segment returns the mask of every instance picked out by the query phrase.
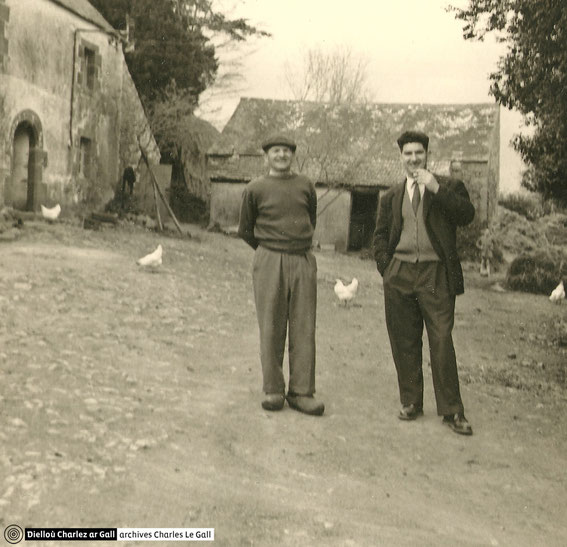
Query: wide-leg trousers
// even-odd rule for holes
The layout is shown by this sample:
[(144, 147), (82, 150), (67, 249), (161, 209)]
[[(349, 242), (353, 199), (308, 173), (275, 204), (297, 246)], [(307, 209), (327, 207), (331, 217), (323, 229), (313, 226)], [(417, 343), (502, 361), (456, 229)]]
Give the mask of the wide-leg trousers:
[(293, 254), (274, 251), (260, 246), (255, 251), (253, 263), (253, 283), (256, 309), (260, 335), (260, 353), (263, 376), (263, 392), (268, 393), (285, 393), (285, 382), (283, 372), (283, 361), (287, 331), (289, 330), (289, 381), (288, 392), (298, 395), (312, 395), (315, 391), (315, 361), (316, 357), (315, 342), (317, 291), (317, 268), (315, 256), (309, 251), (302, 254)]
[(407, 263), (394, 258), (384, 273), (383, 280), (386, 322), (398, 378), (401, 405), (413, 404), (419, 407), (423, 407), (422, 335), (424, 323), (427, 330), (430, 349), (430, 359), (438, 415), (448, 415), (463, 412), (463, 404), (461, 399), (456, 359), (452, 336), (454, 322), (455, 296), (449, 293), (445, 267), (442, 262)]

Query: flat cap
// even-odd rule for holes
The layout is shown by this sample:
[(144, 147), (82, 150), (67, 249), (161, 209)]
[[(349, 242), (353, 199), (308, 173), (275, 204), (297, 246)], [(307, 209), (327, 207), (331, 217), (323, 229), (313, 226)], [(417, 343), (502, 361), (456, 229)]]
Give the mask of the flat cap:
[(429, 138), (425, 133), (418, 131), (411, 130), (403, 132), (397, 140), (398, 145), (401, 151), (405, 144), (417, 142), (422, 144), (425, 150), (428, 150)]
[(289, 137), (283, 134), (279, 133), (277, 134), (273, 134), (263, 141), (262, 145), (262, 149), (266, 152), (273, 146), (281, 145), (290, 148), (294, 153), (296, 149), (296, 143)]

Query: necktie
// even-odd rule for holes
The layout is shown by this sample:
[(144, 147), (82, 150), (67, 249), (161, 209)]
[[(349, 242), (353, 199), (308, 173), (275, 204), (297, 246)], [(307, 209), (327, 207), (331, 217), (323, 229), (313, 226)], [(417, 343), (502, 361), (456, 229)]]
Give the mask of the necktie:
[(413, 186), (413, 190), (412, 205), (414, 212), (414, 214), (417, 214), (417, 212), (421, 198), (419, 187), (416, 181), (414, 181)]

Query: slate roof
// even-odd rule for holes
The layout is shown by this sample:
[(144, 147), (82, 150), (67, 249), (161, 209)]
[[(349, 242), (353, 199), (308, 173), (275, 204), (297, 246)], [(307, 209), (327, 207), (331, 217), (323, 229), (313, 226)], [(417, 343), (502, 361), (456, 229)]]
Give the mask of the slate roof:
[(247, 181), (265, 172), (260, 144), (265, 136), (276, 131), (284, 131), (294, 136), (298, 145), (295, 170), (304, 173), (317, 182), (353, 186), (390, 186), (402, 176), (396, 137), (405, 129), (421, 129), (430, 135), (430, 168), (439, 173), (448, 173), (451, 159), (488, 160), (492, 139), (499, 122), (498, 107), (494, 104), (435, 105), (427, 104), (376, 104), (339, 106), (325, 103), (242, 98), (220, 137), (209, 150), (209, 174), (212, 181)]
[(49, 0), (56, 4), (57, 4), (70, 11), (82, 18), (90, 22), (112, 34), (117, 34), (117, 32), (91, 4), (86, 0)]

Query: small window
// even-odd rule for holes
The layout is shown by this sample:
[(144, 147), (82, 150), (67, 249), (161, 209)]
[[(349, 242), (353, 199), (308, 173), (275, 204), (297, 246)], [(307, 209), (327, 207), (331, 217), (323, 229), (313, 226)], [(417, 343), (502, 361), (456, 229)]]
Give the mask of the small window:
[(79, 170), (80, 174), (86, 178), (89, 178), (91, 174), (91, 165), (92, 145), (92, 140), (81, 136), (80, 143), (80, 163)]
[(96, 54), (94, 50), (87, 47), (85, 47), (84, 50), (82, 71), (85, 84), (88, 89), (93, 90), (95, 85), (95, 78), (96, 74), (95, 61)]

